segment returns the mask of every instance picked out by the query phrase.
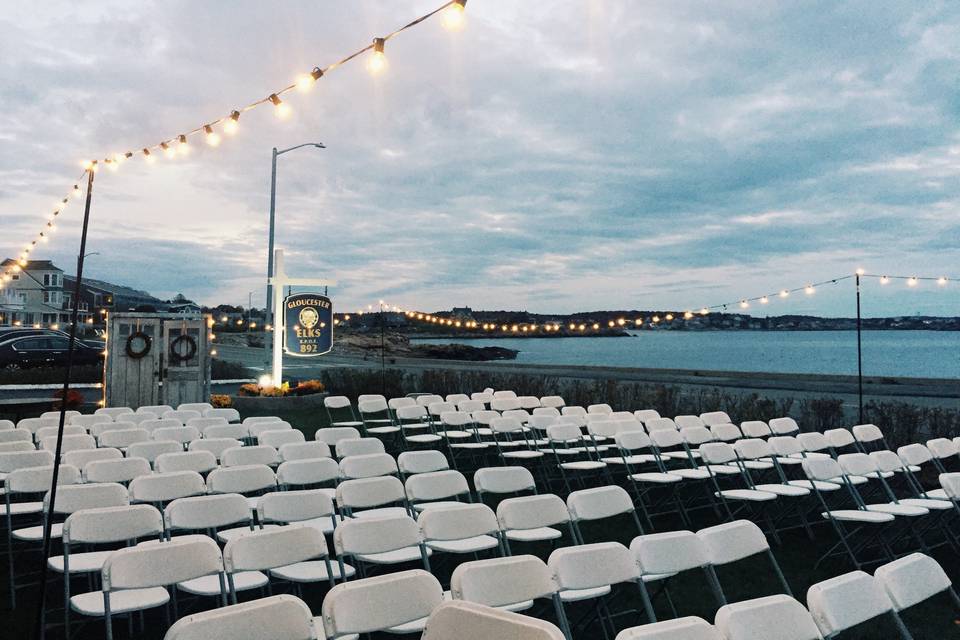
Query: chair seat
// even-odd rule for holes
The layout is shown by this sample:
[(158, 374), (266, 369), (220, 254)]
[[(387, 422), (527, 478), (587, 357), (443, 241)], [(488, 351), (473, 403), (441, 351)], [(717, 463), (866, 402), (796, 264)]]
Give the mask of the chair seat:
[(833, 519), (841, 521), (869, 523), (886, 523), (894, 521), (894, 516), (888, 513), (875, 512), (852, 509), (846, 509), (822, 513), (821, 515), (826, 519)]
[[(69, 557), (69, 570), (71, 574), (75, 573), (98, 572), (100, 571), (106, 558), (113, 551), (95, 551), (97, 552), (71, 553)], [(55, 571), (62, 573), (64, 572), (64, 556), (55, 556), (48, 559), (48, 566)]]
[[(635, 454), (626, 457), (626, 464), (643, 464), (653, 462), (656, 460), (655, 456), (648, 454)], [(608, 464), (625, 464), (623, 457), (604, 457), (600, 459)]]
[(427, 547), (438, 552), (457, 553), (472, 553), (497, 547), (499, 543), (495, 537), (488, 535), (481, 535), (457, 540), (434, 541), (427, 542)]
[[(417, 561), (421, 560), (421, 549), (417, 545), (391, 551), (371, 554), (357, 554), (357, 559), (373, 564), (393, 564)], [(432, 553), (431, 550), (427, 547), (426, 552), (429, 557)]]
[(540, 528), (516, 530), (510, 530), (505, 532), (506, 537), (510, 540), (526, 542), (550, 540), (560, 538), (563, 534), (559, 531), (550, 527), (540, 527)]
[[(239, 527), (217, 532), (217, 539), (221, 542), (225, 543), (232, 539), (260, 531), (260, 527), (256, 527), (252, 530), (248, 527)], [(264, 530), (275, 529), (279, 527), (279, 525), (273, 524), (262, 525)]]
[[(219, 575), (209, 575), (182, 582), (177, 585), (180, 590), (194, 595), (207, 596), (216, 596), (221, 594)], [(235, 590), (240, 591), (263, 587), (269, 582), (266, 575), (259, 571), (243, 571), (233, 574), (233, 579)]]
[(895, 516), (916, 517), (926, 515), (930, 512), (924, 508), (905, 504), (883, 503), (878, 504), (870, 504), (866, 505), (866, 509), (871, 512), (888, 513)]
[(700, 480), (709, 479), (710, 475), (706, 469), (702, 468), (695, 469), (689, 468), (683, 468), (681, 469), (668, 469), (669, 474), (678, 476), (684, 479), (691, 480)]
[(424, 511), (422, 510), (458, 506), (462, 506), (466, 503), (453, 500), (444, 500), (442, 501), (425, 502), (414, 504), (413, 507), (415, 511)]
[[(326, 535), (331, 534), (335, 528), (332, 520), (330, 516), (320, 517), (296, 522), (291, 524), (313, 527)], [(335, 516), (337, 524), (338, 526), (343, 520), (341, 516)]]
[(708, 465), (710, 471), (711, 471), (716, 475), (735, 475), (740, 473), (740, 469), (735, 466), (722, 464), (716, 464), (712, 465)]
[(802, 458), (792, 457), (777, 457), (776, 460), (781, 465), (798, 465), (802, 464), (803, 460)]
[(407, 442), (418, 443), (437, 442), (443, 440), (440, 436), (433, 434), (414, 434), (416, 435), (404, 436), (404, 438)]
[[(10, 515), (15, 516), (28, 514), (39, 513), (43, 511), (43, 502), (12, 502), (10, 506)], [(2, 510), (0, 510), (0, 515), (5, 516), (7, 515), (7, 510), (6, 505), (2, 505)]]
[(802, 460), (804, 457), (812, 459), (822, 459), (829, 458), (833, 457), (826, 453), (814, 451), (794, 454), (790, 457), (795, 457)]
[(929, 510), (948, 510), (952, 509), (952, 505), (944, 500), (917, 498), (900, 499), (898, 503), (906, 505), (922, 508)]
[[(329, 581), (325, 562), (321, 560), (310, 560), (270, 570), (269, 575), (292, 582), (305, 583)], [(330, 560), (330, 566), (335, 580), (342, 580), (339, 564), (336, 560)], [(348, 564), (344, 564), (344, 572), (348, 579), (356, 574), (356, 569)]]
[(395, 433), (401, 430), (400, 428), (395, 426), (375, 426), (373, 427), (366, 427), (366, 432), (373, 434), (386, 434)]
[(602, 586), (593, 588), (565, 590), (560, 592), (560, 597), (563, 602), (572, 602), (596, 598), (604, 596), (611, 592), (611, 586)]
[(586, 449), (582, 447), (566, 447), (553, 449), (550, 448), (540, 449), (541, 452), (545, 454), (555, 454), (561, 456), (576, 456), (582, 454)]
[[(685, 460), (689, 459), (687, 452), (683, 451), (667, 451), (665, 452), (661, 452), (661, 457), (671, 459), (678, 459)], [(690, 453), (696, 453), (695, 451)]]
[(501, 454), (503, 458), (520, 459), (531, 459), (543, 457), (543, 452), (530, 450), (522, 450), (520, 451), (508, 451)]
[(451, 439), (465, 439), (475, 437), (471, 433), (461, 430), (444, 430), (442, 431), (438, 431), (437, 433), (442, 436)]
[(660, 484), (669, 484), (683, 481), (683, 476), (672, 473), (648, 472), (630, 474), (629, 479), (639, 482), (646, 482)]
[(950, 501), (951, 499), (946, 493), (945, 489), (936, 489), (925, 492), (927, 496), (932, 499)]
[(451, 443), (449, 446), (454, 449), (473, 449), (477, 450), (489, 448), (487, 447), (491, 446), (487, 443), (477, 442), (468, 442), (466, 443)]
[[(153, 587), (149, 588), (114, 591), (110, 595), (111, 614), (115, 614), (152, 608), (166, 604), (169, 600), (169, 594), (164, 587)], [(70, 598), (70, 606), (73, 611), (83, 615), (101, 617), (105, 615), (102, 591), (95, 591), (75, 595)]]
[[(44, 527), (41, 525), (18, 529), (14, 529), (12, 533), (14, 539), (32, 542), (42, 540), (44, 535)], [(51, 538), (62, 538), (63, 523), (54, 523), (51, 529)]]
[(358, 518), (387, 517), (387, 516), (392, 517), (403, 515), (410, 515), (404, 507), (381, 507), (354, 512), (351, 517)]
[(425, 429), (430, 428), (431, 425), (428, 423), (424, 423), (403, 423), (403, 429)]
[(786, 483), (792, 486), (800, 487), (810, 489), (816, 489), (822, 492), (829, 492), (838, 490), (842, 487), (840, 485), (832, 482), (817, 480), (790, 480)]
[(606, 468), (607, 465), (601, 461), (573, 461), (575, 462), (561, 463), (560, 467), (567, 470), (574, 470), (581, 471), (596, 470)]
[(810, 490), (805, 488), (786, 484), (762, 484), (755, 486), (755, 489), (761, 491), (769, 492), (779, 496), (796, 497), (809, 496)]
[(333, 422), (329, 425), (332, 427), (363, 427), (363, 421), (341, 421), (339, 422)]
[(417, 633), (421, 633), (425, 628), (428, 617), (424, 617), (404, 624), (389, 628), (386, 631), (393, 634), (404, 635)]
[(718, 492), (714, 495), (727, 499), (752, 502), (759, 502), (775, 500), (777, 496), (770, 492), (747, 489), (732, 489)]
[(771, 462), (760, 460), (746, 460), (742, 462), (745, 468), (756, 470), (767, 470), (773, 468), (773, 463)]

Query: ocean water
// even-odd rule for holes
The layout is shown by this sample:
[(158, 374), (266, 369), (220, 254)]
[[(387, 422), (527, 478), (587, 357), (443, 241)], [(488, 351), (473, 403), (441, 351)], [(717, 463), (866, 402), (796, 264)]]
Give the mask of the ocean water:
[[(626, 338), (594, 337), (538, 339), (507, 338), (485, 339), (425, 339), (416, 341), (440, 344), (455, 342), (477, 346), (499, 346), (519, 350), (516, 363), (663, 368), (790, 373), (857, 374), (856, 331), (793, 332), (731, 331), (699, 332), (669, 331), (643, 331)], [(862, 335), (863, 367), (864, 375), (960, 379), (960, 332), (912, 331), (864, 331)]]

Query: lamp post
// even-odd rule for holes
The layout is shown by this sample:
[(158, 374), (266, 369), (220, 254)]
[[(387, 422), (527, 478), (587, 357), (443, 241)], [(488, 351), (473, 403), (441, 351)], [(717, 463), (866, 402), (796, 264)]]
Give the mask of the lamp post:
[[(304, 143), (279, 151), (275, 146), (272, 150), (271, 190), (269, 220), (268, 263), (267, 275), (268, 281), (266, 295), (267, 307), (265, 325), (274, 325), (273, 310), (270, 303), (273, 299), (272, 286), (269, 281), (274, 276), (274, 249), (275, 227), (276, 183), (277, 160), (278, 156), (303, 147), (314, 147), (321, 150), (327, 148), (321, 143)], [(277, 336), (274, 330), (272, 338), (265, 333), (264, 342), (266, 363), (269, 364), (272, 346), (271, 341)]]

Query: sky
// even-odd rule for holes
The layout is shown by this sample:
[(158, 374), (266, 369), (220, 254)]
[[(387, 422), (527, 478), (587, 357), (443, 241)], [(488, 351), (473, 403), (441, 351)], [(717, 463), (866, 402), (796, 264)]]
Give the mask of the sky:
[[(289, 275), (337, 280), (330, 294), (340, 311), (378, 302), (430, 311), (459, 306), (561, 313), (590, 309), (694, 309), (792, 288), (865, 269), (870, 273), (960, 277), (960, 7), (954, 2), (680, 2), (468, 0), (464, 29), (450, 32), (435, 18), (387, 42), (387, 70), (371, 75), (363, 57), (326, 74), (310, 92), (289, 94), (290, 118), (278, 119), (270, 104), (242, 115), (238, 133), (212, 149), (197, 138), (188, 155), (148, 165), (138, 158), (96, 176), (85, 273), (169, 298), (180, 292), (204, 304), (264, 304), (271, 148), (321, 141), (328, 149), (303, 148), (278, 158), (277, 246), (284, 249)], [(260, 99), (316, 66), (325, 66), (440, 4), (440, 0), (329, 2), (183, 1), (14, 4), (0, 17), (0, 253), (15, 256), (82, 172), (81, 160), (154, 145)], [(862, 290), (865, 315), (960, 315), (960, 282), (882, 285), (870, 279)], [(853, 284), (847, 281), (749, 311), (849, 316), (854, 312)], [(33, 254), (74, 272), (82, 211), (75, 201), (61, 216), (53, 239)]]

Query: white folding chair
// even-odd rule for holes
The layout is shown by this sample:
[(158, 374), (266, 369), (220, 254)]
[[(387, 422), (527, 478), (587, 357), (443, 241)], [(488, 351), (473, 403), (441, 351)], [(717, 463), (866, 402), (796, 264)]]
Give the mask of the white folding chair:
[[(327, 492), (317, 489), (273, 492), (260, 497), (257, 508), (260, 522), (266, 524), (295, 524), (313, 527), (325, 534), (330, 534), (343, 519), (336, 514), (333, 500)], [(347, 575), (352, 575), (350, 567)]]
[(223, 418), (229, 423), (240, 422), (240, 414), (235, 408), (213, 408), (212, 409), (208, 409), (203, 412), (203, 417), (208, 418)]
[(107, 431), (100, 436), (99, 443), (100, 447), (110, 447), (120, 449), (126, 449), (131, 445), (140, 442), (146, 442), (150, 441), (150, 433), (143, 429), (133, 428)]
[(405, 489), (408, 501), (415, 511), (420, 511), (462, 504), (460, 498), (465, 496), (466, 502), (471, 502), (470, 490), (466, 478), (457, 470), (445, 470), (412, 475), (407, 478), (405, 484)]
[[(276, 474), (278, 485), (286, 489), (292, 486), (313, 486), (323, 484), (334, 484), (339, 480), (340, 472), (339, 465), (331, 458), (308, 458), (300, 460), (290, 460), (282, 463), (278, 466)], [(335, 494), (335, 488), (323, 488), (322, 490), (333, 498)]]
[(207, 493), (237, 493), (247, 496), (248, 507), (255, 511), (258, 497), (261, 493), (277, 490), (277, 481), (275, 473), (269, 466), (261, 464), (251, 464), (226, 468), (222, 467), (213, 470), (206, 476)]
[(216, 457), (208, 451), (197, 450), (188, 452), (161, 454), (155, 461), (156, 472), (161, 473), (184, 471), (194, 471), (201, 474), (205, 474), (218, 467)]
[(501, 530), (504, 534), (504, 540), (508, 553), (510, 553), (510, 541), (523, 542), (554, 540), (563, 536), (562, 532), (552, 527), (566, 523), (572, 541), (576, 542), (578, 538), (573, 526), (570, 514), (563, 500), (554, 494), (533, 495), (504, 499), (498, 505), (496, 511)]
[(435, 450), (424, 450), (422, 451), (405, 451), (400, 453), (397, 458), (398, 467), (401, 477), (422, 473), (441, 471), (449, 469), (449, 464), (447, 458), (442, 452)]
[(814, 620), (825, 638), (831, 638), (844, 631), (872, 619), (885, 615), (890, 615), (903, 640), (913, 640), (911, 635), (895, 610), (889, 597), (877, 580), (863, 571), (854, 571), (812, 585), (807, 592), (807, 606)]
[(874, 574), (875, 579), (881, 584), (893, 604), (895, 611), (900, 612), (943, 592), (949, 595), (956, 609), (960, 609), (960, 599), (949, 578), (937, 561), (926, 555), (919, 553), (914, 553), (878, 567)]
[(183, 472), (158, 473), (136, 477), (130, 483), (128, 489), (132, 502), (147, 503), (160, 506), (175, 499), (203, 494), (207, 491), (204, 479), (200, 474), (192, 471), (181, 471)]
[(409, 511), (404, 487), (400, 480), (392, 476), (379, 476), (368, 478), (345, 480), (336, 486), (335, 500), (342, 517), (364, 518), (391, 515), (408, 515)]
[(462, 601), (449, 601), (441, 604), (434, 609), (426, 623), (422, 640), (485, 640), (491, 638), (509, 638), (513, 640), (565, 640), (564, 632), (550, 623), (520, 614)]
[(177, 411), (194, 411), (199, 412), (202, 416), (207, 411), (213, 409), (213, 406), (207, 402), (198, 402), (196, 403), (183, 403), (177, 406)]
[(696, 534), (702, 543), (706, 553), (707, 560), (714, 568), (743, 560), (749, 557), (763, 553), (768, 559), (786, 595), (793, 596), (792, 591), (771, 548), (762, 530), (750, 520), (736, 520), (698, 530)]
[(354, 438), (342, 439), (337, 442), (335, 446), (336, 456), (342, 458), (349, 456), (375, 454), (381, 454), (385, 452), (385, 448), (383, 443), (380, 439), (371, 437), (365, 438)]
[(242, 446), (241, 440), (228, 437), (223, 437), (211, 438), (213, 437), (192, 441), (188, 446), (188, 452), (209, 452), (219, 461), (224, 451), (233, 448)]
[(426, 546), (433, 551), (460, 554), (469, 553), (473, 554), (490, 549), (497, 549), (500, 554), (504, 553), (499, 526), (495, 513), (487, 505), (477, 504), (461, 504), (440, 509), (428, 509), (417, 518)]
[(246, 446), (234, 447), (223, 450), (220, 455), (221, 464), (225, 467), (232, 467), (250, 465), (272, 465), (277, 464), (279, 460), (278, 453), (273, 447), (265, 445), (254, 445), (252, 446)]
[(117, 449), (111, 448), (101, 448), (97, 449), (73, 451), (66, 454), (62, 457), (62, 463), (77, 467), (83, 475), (88, 464), (92, 462), (103, 460), (112, 460), (121, 459), (123, 456), (122, 452)]
[(134, 409), (127, 407), (102, 407), (95, 410), (95, 415), (108, 415), (115, 421), (119, 420), (119, 416), (124, 416), (134, 414)]
[(354, 427), (330, 427), (317, 429), (314, 436), (314, 440), (326, 443), (329, 447), (335, 447), (340, 440), (347, 439), (357, 439), (361, 437), (360, 432)]
[(166, 411), (160, 416), (164, 419), (180, 421), (181, 425), (185, 425), (190, 419), (203, 417), (201, 411), (191, 410), (169, 410), (171, 411)]
[(638, 533), (642, 535), (644, 531), (637, 514), (632, 499), (627, 491), (618, 485), (610, 485), (601, 487), (574, 491), (569, 494), (566, 502), (578, 543), (583, 545), (585, 541), (581, 525), (582, 522), (603, 520), (625, 514), (630, 514)]
[(324, 399), (324, 404), (328, 417), (329, 422), (332, 427), (347, 427), (358, 428), (363, 426), (363, 422), (357, 419), (350, 401), (346, 396), (329, 396)]
[(387, 402), (382, 396), (372, 398), (358, 399), (358, 411), (366, 433), (379, 436), (396, 433), (401, 429), (394, 425)]
[(281, 444), (278, 448), (280, 460), (284, 462), (300, 460), (330, 458), (331, 454), (329, 446), (322, 442), (315, 441), (305, 442), (289, 442)]
[[(365, 574), (365, 564), (390, 565), (421, 561), (425, 570), (430, 571), (429, 556), (433, 553), (426, 546), (416, 521), (406, 515), (385, 515), (376, 517), (346, 519), (336, 527), (333, 536), (338, 563), (344, 563), (351, 557), (361, 576)], [(341, 565), (339, 575), (345, 575), (345, 566)]]
[(101, 483), (105, 482), (127, 484), (139, 477), (151, 474), (150, 464), (145, 458), (128, 457), (120, 459), (100, 460), (89, 462), (84, 469), (83, 476), (84, 480), (89, 483)]
[(412, 570), (339, 584), (332, 588), (323, 601), (322, 610), (323, 625), (327, 638), (333, 640), (344, 636), (384, 631), (391, 633), (416, 633), (423, 629), (430, 614), (443, 600), (442, 588), (436, 578), (423, 570)]
[(715, 617), (715, 625), (726, 640), (820, 640), (822, 636), (810, 613), (797, 601), (787, 595), (775, 595), (731, 604), (720, 608)]
[(713, 411), (711, 412), (704, 412), (699, 415), (699, 419), (705, 426), (710, 427), (714, 425), (731, 423), (731, 419), (727, 413), (723, 411)]
[(370, 478), (380, 476), (397, 475), (399, 472), (396, 461), (389, 453), (374, 453), (372, 454), (347, 456), (339, 461), (341, 478), (350, 479)]
[(627, 628), (617, 634), (615, 640), (725, 640), (716, 628), (701, 618), (692, 616), (675, 619)]
[(185, 616), (173, 624), (164, 636), (164, 640), (235, 640), (246, 637), (262, 640), (316, 640), (313, 614), (302, 600), (290, 595), (277, 595)]

